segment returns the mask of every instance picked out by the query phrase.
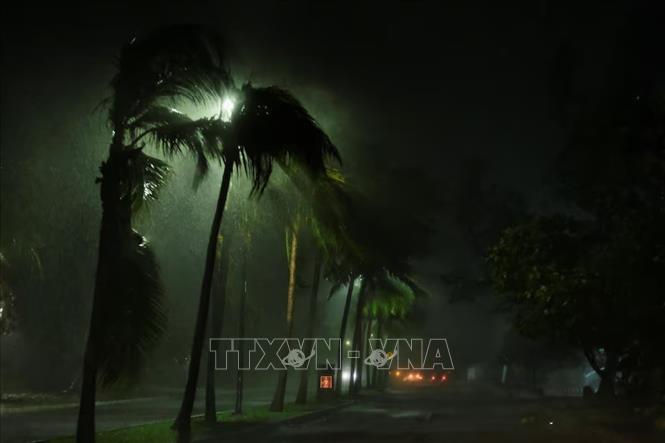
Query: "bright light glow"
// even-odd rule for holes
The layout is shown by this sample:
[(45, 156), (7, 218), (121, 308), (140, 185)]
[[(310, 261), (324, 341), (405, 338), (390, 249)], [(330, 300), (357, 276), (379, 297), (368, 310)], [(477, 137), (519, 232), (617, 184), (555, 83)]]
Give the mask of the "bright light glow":
[(353, 380), (356, 381), (358, 377), (358, 375), (357, 371), (355, 372), (354, 372), (353, 376)]
[(346, 340), (345, 344), (347, 345), (345, 346), (350, 346), (351, 344), (350, 340)]
[(423, 378), (422, 374), (418, 373), (410, 373), (402, 380), (407, 381), (419, 381), (423, 380)]
[(442, 375), (441, 379), (442, 381), (446, 381), (447, 380), (447, 376), (445, 374), (443, 375)]
[(342, 374), (342, 380), (347, 381), (350, 379), (350, 371), (343, 371)]
[(431, 380), (435, 380), (436, 378), (437, 377), (433, 376), (432, 375)]
[(220, 117), (222, 121), (227, 122), (231, 120), (235, 106), (235, 101), (230, 97), (225, 97), (222, 101), (221, 106), (221, 110)]
[(396, 371), (395, 374), (395, 376), (400, 376), (400, 371)]

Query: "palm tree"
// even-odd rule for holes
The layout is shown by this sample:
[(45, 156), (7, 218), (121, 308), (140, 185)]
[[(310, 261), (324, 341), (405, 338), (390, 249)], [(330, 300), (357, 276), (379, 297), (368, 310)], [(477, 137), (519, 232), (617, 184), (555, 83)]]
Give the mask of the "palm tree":
[[(245, 256), (242, 267), (241, 276), (241, 280), (242, 286), (240, 292), (238, 323), (238, 338), (245, 338), (245, 322), (247, 314), (246, 310), (247, 298), (247, 257)], [(245, 354), (245, 343), (241, 339), (239, 346), (239, 360), (238, 369), (236, 375), (236, 395), (234, 409), (234, 414), (242, 414), (243, 397), (244, 389), (244, 369), (245, 364), (244, 360)]]
[[(417, 295), (420, 296), (424, 294), (424, 290), (420, 289), (414, 282), (405, 283), (400, 279), (386, 273), (382, 275), (382, 278), (376, 282), (374, 289), (368, 297), (364, 311), (364, 315), (368, 324), (365, 342), (368, 343), (369, 339), (372, 335), (371, 328), (373, 319), (375, 320), (377, 329), (376, 334), (376, 339), (383, 339), (383, 335), (385, 331), (384, 324), (386, 321), (394, 319), (403, 319), (408, 313), (414, 304)], [(366, 385), (369, 387), (376, 385), (378, 370), (374, 367), (367, 366), (367, 375)], [(374, 371), (372, 375), (370, 368)]]
[[(97, 268), (90, 324), (84, 356), (80, 405), (76, 441), (89, 443), (95, 440), (94, 414), (97, 378), (106, 386), (123, 376), (136, 374), (147, 351), (162, 332), (164, 319), (160, 306), (162, 290), (156, 261), (144, 237), (132, 230), (132, 215), (145, 203), (155, 200), (169, 170), (167, 164), (144, 153), (144, 140), (154, 139), (168, 155), (185, 150), (192, 151), (199, 159), (199, 172), (204, 174), (208, 156), (199, 140), (193, 137), (183, 139), (171, 137), (184, 125), (194, 125), (190, 120), (163, 106), (165, 100), (182, 98), (199, 103), (207, 99), (209, 91), (218, 89), (225, 79), (223, 70), (218, 69), (223, 53), (216, 36), (194, 26), (176, 26), (159, 30), (140, 40), (134, 39), (122, 48), (117, 64), (117, 71), (111, 83), (112, 96), (104, 102), (109, 106), (109, 118), (113, 133), (107, 160), (100, 167), (100, 193), (103, 211), (100, 231)], [(178, 114), (178, 119), (161, 117)]]
[[(295, 301), (296, 273), (298, 247), (300, 234), (301, 220), (299, 215), (295, 217), (286, 230), (288, 273), (287, 305), (286, 314), (287, 338), (292, 338), (294, 322), (293, 320)], [(279, 372), (277, 386), (270, 407), (270, 411), (279, 412), (283, 411), (288, 372), (287, 369)]]
[[(213, 146), (220, 142), (223, 147), (224, 170), (217, 205), (211, 227), (193, 340), (187, 383), (179, 413), (173, 425), (182, 440), (188, 438), (208, 314), (211, 285), (217, 248), (216, 238), (221, 224), (232, 175), (236, 169), (242, 168), (252, 180), (252, 192), (260, 195), (267, 187), (275, 162), (286, 171), (299, 171), (313, 179), (325, 173), (325, 157), (340, 158), (337, 150), (328, 137), (304, 108), (288, 91), (275, 87), (256, 88), (247, 83), (237, 94), (235, 112), (225, 120), (219, 119), (206, 128), (206, 138)], [(290, 249), (297, 250), (297, 236), (293, 235), (291, 241)], [(294, 222), (291, 231), (299, 225)]]
[[(362, 318), (367, 302), (373, 291), (380, 287), (388, 276), (398, 279), (419, 293), (422, 291), (411, 277), (412, 271), (410, 260), (421, 253), (427, 245), (414, 241), (414, 233), (427, 232), (430, 227), (418, 218), (411, 215), (403, 215), (398, 221), (391, 210), (373, 205), (371, 201), (365, 200), (356, 205), (351, 233), (361, 252), (359, 262), (353, 263), (353, 274), (362, 277), (362, 284), (356, 304), (353, 340), (353, 346), (363, 354), (362, 331)], [(362, 381), (362, 371), (356, 371), (357, 361), (353, 361), (351, 372), (351, 382), (349, 393), (353, 395), (358, 394)], [(381, 224), (374, 223), (375, 220), (383, 220)]]
[[(348, 277), (348, 282), (343, 282), (347, 284), (347, 289), (340, 329), (339, 338), (340, 348), (345, 343), (345, 339), (348, 319), (356, 277), (352, 275)], [(335, 375), (335, 391), (337, 396), (341, 395), (342, 378), (341, 375), (343, 368), (343, 353), (341, 348), (338, 355), (338, 360), (337, 365), (338, 369)], [(331, 289), (331, 297), (335, 291)]]
[[(345, 187), (345, 179), (339, 171), (328, 168), (313, 184), (302, 171), (294, 170), (287, 171), (289, 182), (271, 192), (271, 199), (275, 212), (286, 226), (287, 257), (289, 281), (287, 293), (287, 338), (292, 336), (294, 324), (293, 310), (295, 303), (295, 292), (299, 245), (303, 234), (307, 234), (314, 240), (315, 258), (310, 305), (309, 323), (307, 328), (309, 336), (313, 335), (316, 306), (323, 258), (348, 245), (348, 236), (345, 230), (345, 221), (348, 217), (348, 198)], [(283, 411), (288, 372), (283, 370), (279, 375), (271, 407), (272, 411)], [(307, 397), (308, 370), (302, 370), (296, 403), (305, 404)], [(307, 342), (304, 352), (308, 355), (311, 351), (311, 342)]]
[[(308, 198), (307, 224), (310, 235), (314, 239), (315, 256), (312, 281), (307, 331), (307, 337), (313, 337), (316, 321), (316, 309), (321, 275), (323, 267), (330, 268), (332, 273), (338, 272), (336, 261), (342, 253), (354, 257), (357, 253), (357, 247), (352, 241), (347, 231), (348, 221), (351, 217), (351, 191), (343, 175), (338, 170), (328, 169), (324, 177), (317, 182)], [(308, 390), (309, 370), (302, 370), (300, 376), (300, 382), (296, 397), (296, 404), (303, 404), (307, 402)], [(307, 341), (304, 350), (305, 355), (310, 355), (313, 342)]]
[[(210, 338), (219, 338), (222, 332), (222, 328), (228, 291), (228, 277), (229, 273), (232, 239), (231, 235), (221, 235), (218, 237), (219, 247), (219, 254), (218, 252), (219, 263), (216, 270), (217, 278), (214, 285), (213, 292), (210, 332)], [(205, 420), (210, 423), (216, 422), (217, 418), (215, 391), (215, 356), (212, 352), (208, 354), (206, 373)], [(211, 343), (211, 351), (218, 351), (218, 342), (215, 341)]]
[[(322, 261), (321, 253), (317, 252), (314, 263), (310, 299), (307, 333), (306, 337), (311, 339), (314, 335), (314, 329), (319, 288), (322, 265)], [(296, 397), (295, 404), (306, 404), (308, 393), (308, 387), (309, 371), (306, 369), (301, 372), (300, 381)], [(305, 343), (305, 348), (303, 351), (305, 355), (310, 355), (313, 345), (311, 341)]]
[[(248, 314), (247, 309), (248, 287), (248, 262), (253, 249), (253, 230), (257, 228), (260, 219), (256, 204), (246, 204), (244, 205), (239, 205), (239, 213), (236, 218), (237, 222), (233, 226), (235, 231), (243, 238), (241, 257), (242, 255), (241, 273), (241, 287), (239, 296), (238, 321), (238, 337), (243, 339), (246, 335), (246, 322)], [(244, 370), (245, 344), (243, 340), (239, 344), (239, 361), (238, 370), (236, 374), (236, 393), (234, 409), (234, 414), (242, 414), (243, 405), (244, 383)]]

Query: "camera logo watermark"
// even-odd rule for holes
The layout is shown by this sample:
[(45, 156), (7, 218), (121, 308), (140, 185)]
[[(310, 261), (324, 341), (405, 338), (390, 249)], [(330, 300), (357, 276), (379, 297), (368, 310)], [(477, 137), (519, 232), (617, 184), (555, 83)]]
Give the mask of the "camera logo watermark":
[(365, 353), (366, 357), (362, 359), (360, 350), (354, 349), (345, 350), (339, 338), (308, 338), (302, 339), (286, 338), (211, 338), (209, 351), (214, 354), (215, 366), (217, 370), (231, 369), (265, 371), (270, 370), (307, 370), (312, 364), (318, 370), (338, 370), (343, 354), (346, 359), (359, 359), (363, 364), (375, 367), (380, 370), (400, 369), (409, 370), (455, 370), (447, 340), (443, 338), (432, 338), (428, 339), (410, 338), (369, 339)]

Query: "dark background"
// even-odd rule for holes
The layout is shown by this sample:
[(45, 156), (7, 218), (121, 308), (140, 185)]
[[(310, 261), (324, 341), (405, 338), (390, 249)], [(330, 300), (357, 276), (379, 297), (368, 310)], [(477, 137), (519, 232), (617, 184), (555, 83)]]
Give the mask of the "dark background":
[[(18, 241), (32, 245), (40, 252), (46, 272), (52, 272), (48, 290), (37, 288), (17, 303), (27, 322), (24, 335), (5, 345), (15, 353), (37, 343), (49, 356), (19, 358), (9, 363), (16, 371), (33, 366), (37, 377), (45, 357), (60, 362), (62, 380), (78, 365), (90, 303), (100, 208), (94, 180), (110, 139), (103, 112), (95, 109), (107, 93), (115, 56), (122, 42), (157, 26), (174, 23), (205, 23), (219, 29), (228, 41), (232, 71), (242, 81), (283, 86), (293, 91), (320, 122), (342, 152), (345, 172), (359, 187), (370, 189), (391, 204), (395, 214), (419, 212), (430, 218), (435, 231), (428, 256), (419, 260), (420, 277), (433, 294), (426, 324), (428, 334), (449, 337), (453, 356), (467, 363), (494, 358), (506, 327), (481, 287), (464, 289), (476, 302), (449, 304), (450, 288), (442, 283), (441, 274), (454, 272), (473, 277), (482, 263), (482, 247), (476, 235), (502, 214), (501, 198), (523, 210), (545, 210), (556, 203), (547, 189), (555, 158), (567, 142), (566, 103), (591, 101), (611, 83), (616, 55), (636, 27), (636, 18), (655, 17), (655, 2), (615, 1), (543, 1), (499, 2), (457, 1), (308, 2), (304, 1), (223, 1), (68, 4), (60, 2), (3, 5), (2, 70), (1, 236), (3, 248)], [(167, 285), (172, 324), (164, 347), (184, 356), (189, 340), (205, 242), (217, 180), (211, 179), (195, 194), (188, 185), (192, 162), (176, 162), (178, 175), (157, 207), (142, 221), (159, 254)], [(284, 309), (283, 295), (269, 292), (286, 280), (285, 266), (272, 266), (276, 271), (258, 273), (256, 291), (262, 294), (258, 310)], [(279, 263), (279, 232), (266, 237), (260, 263)]]

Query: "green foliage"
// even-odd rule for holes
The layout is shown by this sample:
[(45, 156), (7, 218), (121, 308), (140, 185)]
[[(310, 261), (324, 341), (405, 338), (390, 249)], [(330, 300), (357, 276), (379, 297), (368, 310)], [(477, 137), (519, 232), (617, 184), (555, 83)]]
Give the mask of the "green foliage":
[(113, 94), (107, 101), (110, 105), (110, 120), (115, 127), (127, 126), (147, 112), (161, 100), (179, 97), (197, 103), (203, 103), (211, 97), (215, 97), (228, 81), (228, 75), (223, 65), (225, 53), (222, 43), (216, 33), (199, 26), (189, 25), (176, 25), (157, 29), (148, 35), (133, 39), (123, 47), (117, 62), (116, 73), (111, 83)]
[(136, 151), (130, 164), (128, 173), (130, 177), (129, 183), (130, 185), (128, 197), (132, 203), (132, 207), (133, 211), (137, 211), (147, 203), (155, 201), (158, 199), (160, 191), (164, 185), (171, 170), (169, 166), (164, 162), (156, 158), (147, 155), (140, 151)]
[(367, 317), (386, 319), (402, 319), (406, 317), (416, 300), (416, 294), (410, 286), (398, 278), (387, 273), (383, 273), (372, 280), (368, 285), (368, 295), (363, 314)]
[(130, 380), (138, 376), (147, 356), (148, 351), (152, 349), (166, 327), (166, 318), (162, 307), (163, 289), (155, 256), (141, 235), (134, 233), (130, 244), (119, 251), (120, 256), (114, 267), (108, 270), (111, 274), (105, 285), (101, 288), (97, 325), (103, 333), (96, 343), (99, 360), (100, 379), (104, 385), (111, 385), (123, 376)]
[(515, 327), (523, 334), (535, 338), (545, 338), (577, 346), (583, 349), (595, 365), (594, 353), (600, 349), (609, 349), (618, 354), (625, 371), (631, 370), (637, 365), (650, 365), (659, 358), (656, 350), (662, 343), (665, 306), (662, 296), (663, 279), (665, 268), (655, 253), (661, 247), (646, 226), (642, 227), (643, 219), (624, 219), (618, 216), (609, 224), (587, 221), (580, 221), (561, 216), (534, 217), (526, 223), (507, 229), (488, 254), (491, 282), (505, 304), (514, 314)]
[(242, 151), (243, 163), (251, 177), (255, 191), (262, 192), (267, 184), (274, 162), (278, 162), (287, 172), (291, 169), (295, 169), (311, 177), (320, 177), (326, 171), (325, 158), (340, 159), (337, 149), (313, 118), (295, 97), (286, 90), (273, 86), (260, 88), (254, 87), (248, 83), (239, 92), (239, 110), (232, 116), (232, 140)]
[(489, 253), (492, 284), (515, 315), (517, 329), (530, 336), (560, 339), (583, 349), (592, 366), (613, 389), (614, 372), (620, 372), (624, 382), (631, 383), (633, 370), (665, 366), (662, 350), (665, 345), (665, 228), (665, 152), (663, 148), (665, 117), (663, 78), (665, 67), (661, 59), (649, 56), (655, 40), (647, 35), (658, 28), (651, 25), (630, 30), (631, 38), (617, 48), (617, 57), (625, 57), (630, 63), (622, 62), (607, 88), (571, 115), (569, 143), (557, 159), (554, 191), (563, 199), (558, 205), (560, 215), (545, 217), (533, 216), (530, 220), (506, 230)]
[(223, 52), (216, 36), (202, 28), (194, 26), (174, 26), (160, 29), (140, 39), (134, 39), (123, 47), (118, 60), (116, 73), (111, 83), (113, 95), (105, 101), (109, 106), (109, 118), (114, 131), (108, 158), (101, 166), (101, 195), (104, 212), (100, 239), (99, 262), (88, 348), (103, 384), (110, 385), (124, 376), (132, 378), (137, 375), (147, 353), (154, 345), (165, 328), (165, 317), (161, 307), (163, 292), (156, 260), (144, 237), (132, 230), (132, 213), (148, 202), (156, 200), (169, 171), (167, 163), (143, 153), (142, 137), (148, 136), (169, 156), (186, 151), (192, 152), (197, 159), (199, 177), (207, 171), (207, 156), (219, 157), (218, 144), (210, 145), (206, 143), (211, 120), (195, 121), (163, 105), (164, 100), (186, 99), (199, 104), (217, 95), (229, 78), (221, 63)]
[(491, 280), (495, 289), (516, 313), (516, 326), (523, 334), (534, 337), (550, 334), (569, 334), (585, 323), (584, 312), (578, 311), (580, 298), (588, 298), (592, 291), (590, 271), (583, 266), (582, 254), (585, 250), (585, 235), (580, 224), (560, 217), (536, 218), (524, 224), (506, 229), (495, 246), (490, 249), (488, 256)]

